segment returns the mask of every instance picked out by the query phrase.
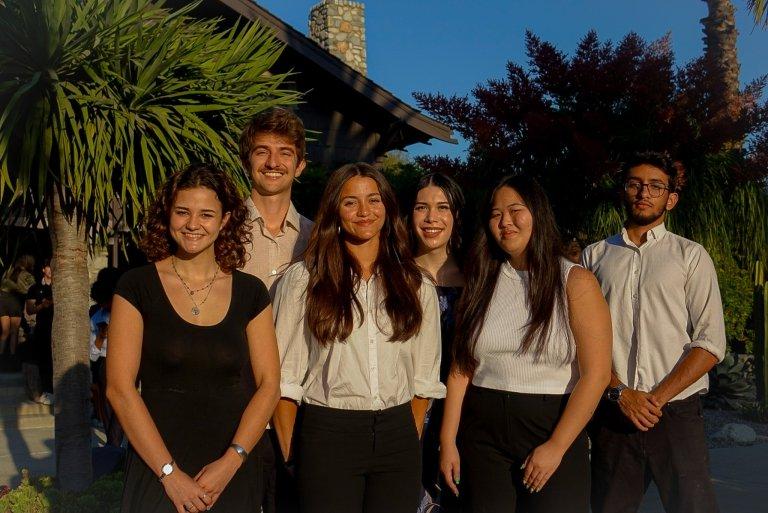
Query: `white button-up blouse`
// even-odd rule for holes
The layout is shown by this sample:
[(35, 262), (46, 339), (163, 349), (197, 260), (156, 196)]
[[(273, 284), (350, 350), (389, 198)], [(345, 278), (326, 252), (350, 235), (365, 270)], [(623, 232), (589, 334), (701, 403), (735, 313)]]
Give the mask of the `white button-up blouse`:
[(322, 346), (315, 339), (306, 321), (306, 291), (309, 275), (303, 261), (290, 266), (278, 283), (274, 303), (275, 324), (281, 363), (281, 395), (299, 402), (341, 409), (360, 410), (379, 410), (407, 403), (415, 396), (426, 398), (445, 398), (445, 387), (439, 380), (441, 342), (438, 300), (434, 286), (427, 280), (423, 282), (419, 292), (423, 313), (421, 328), (413, 338), (403, 342), (388, 342), (391, 325), (383, 305), (375, 276), (366, 282), (362, 280), (357, 285), (356, 296), (365, 311), (362, 320), (355, 311), (353, 331), (347, 339)]

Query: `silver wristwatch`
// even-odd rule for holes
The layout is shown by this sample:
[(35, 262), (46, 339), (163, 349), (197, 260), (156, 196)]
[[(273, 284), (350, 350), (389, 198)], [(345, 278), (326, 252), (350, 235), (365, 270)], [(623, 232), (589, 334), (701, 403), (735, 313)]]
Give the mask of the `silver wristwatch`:
[(162, 466), (161, 470), (161, 474), (159, 477), (159, 481), (163, 482), (162, 481), (162, 480), (173, 472), (175, 464), (175, 460), (170, 462)]
[(625, 384), (619, 384), (618, 386), (609, 388), (605, 395), (606, 399), (607, 399), (613, 402), (618, 402), (621, 396), (622, 391), (628, 388)]

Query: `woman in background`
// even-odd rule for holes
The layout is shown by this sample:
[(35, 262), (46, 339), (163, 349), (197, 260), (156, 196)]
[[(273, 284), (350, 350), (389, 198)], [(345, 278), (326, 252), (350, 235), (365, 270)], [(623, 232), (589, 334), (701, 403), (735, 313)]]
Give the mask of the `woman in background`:
[[(436, 285), (440, 311), (441, 341), (442, 339), (440, 381), (446, 383), (451, 363), (451, 348), (455, 320), (454, 305), (464, 286), (464, 280), (459, 256), (462, 242), (462, 220), (461, 213), (465, 207), (464, 195), (460, 187), (452, 178), (440, 173), (430, 173), (421, 178), (417, 185), (410, 216), (410, 234), (416, 262), (430, 277)], [(449, 512), (458, 511), (458, 503), (452, 493), (441, 493), (439, 462), (439, 435), (443, 414), (443, 399), (433, 400), (425, 424), (422, 448), (422, 485), (427, 495), (422, 502), (422, 510), (432, 504), (439, 504), (441, 511)]]
[(611, 365), (611, 329), (609, 311), (596, 279), (591, 273), (561, 256), (561, 241), (549, 201), (543, 189), (533, 179), (517, 176), (505, 178), (493, 191), (484, 213), (486, 224), (472, 247), (466, 288), (457, 305), (457, 317), (453, 367), (450, 374), (441, 437), (441, 470), (450, 489), (458, 495), (460, 482), (463, 507), (472, 513), (531, 512), (560, 512), (589, 513), (590, 471), (586, 427), (609, 381)]
[(19, 257), (0, 282), (0, 357), (4, 355), (7, 345), (11, 356), (15, 356), (19, 333), (21, 326), (24, 304), (28, 291), (35, 283), (34, 273), (35, 261), (34, 256), (26, 254)]

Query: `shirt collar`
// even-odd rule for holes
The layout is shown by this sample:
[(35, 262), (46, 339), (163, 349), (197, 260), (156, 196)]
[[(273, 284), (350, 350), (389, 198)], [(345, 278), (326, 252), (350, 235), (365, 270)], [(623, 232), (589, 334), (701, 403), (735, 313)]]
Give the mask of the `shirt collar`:
[[(667, 230), (663, 221), (662, 223), (649, 230), (646, 234), (646, 242), (653, 240), (656, 241), (662, 238), (667, 232)], [(626, 245), (635, 247), (635, 245), (629, 238), (626, 228), (622, 227), (621, 235), (623, 240)]]
[(517, 280), (526, 280), (528, 276), (528, 272), (516, 269), (512, 266), (508, 260), (505, 260), (501, 266), (501, 270), (504, 275), (510, 278)]
[[(289, 226), (298, 232), (300, 229), (300, 216), (293, 203), (291, 201), (288, 211), (281, 227), (281, 231), (285, 229), (286, 225)], [(251, 220), (263, 222), (263, 217), (256, 206), (251, 197), (248, 197), (246, 201), (246, 205), (249, 211)]]

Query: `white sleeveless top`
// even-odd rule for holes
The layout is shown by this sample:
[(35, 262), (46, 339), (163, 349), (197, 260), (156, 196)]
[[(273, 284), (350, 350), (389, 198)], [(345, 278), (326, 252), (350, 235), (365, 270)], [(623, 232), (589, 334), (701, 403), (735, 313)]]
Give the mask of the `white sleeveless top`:
[[(535, 355), (536, 337), (526, 353), (519, 351), (531, 316), (527, 300), (528, 272), (515, 270), (507, 261), (502, 266), (475, 349), (474, 355), (478, 362), (472, 382), (476, 386), (512, 392), (535, 394), (566, 394), (572, 391), (579, 377), (575, 343), (568, 321), (567, 297), (564, 316), (557, 315), (557, 306), (553, 313), (549, 333), (543, 353), (537, 359)], [(565, 285), (570, 271), (576, 264), (561, 257), (561, 268)]]

